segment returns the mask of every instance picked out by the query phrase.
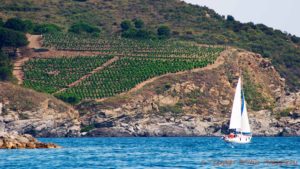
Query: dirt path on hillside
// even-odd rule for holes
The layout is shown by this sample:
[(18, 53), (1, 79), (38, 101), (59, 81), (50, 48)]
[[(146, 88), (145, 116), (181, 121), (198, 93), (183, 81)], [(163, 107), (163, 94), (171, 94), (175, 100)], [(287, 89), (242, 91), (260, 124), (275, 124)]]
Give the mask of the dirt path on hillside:
[(28, 47), (31, 48), (37, 49), (42, 47), (41, 43), (42, 37), (42, 35), (36, 35), (26, 34), (27, 39), (29, 42)]
[[(68, 85), (68, 88), (76, 86), (78, 84), (82, 81), (86, 79), (94, 74), (110, 65), (118, 60), (119, 60), (120, 57), (116, 56), (106, 62), (102, 65), (101, 66), (96, 68), (90, 72), (74, 82)], [(54, 93), (55, 94), (60, 93), (66, 90), (67, 88), (64, 88)]]
[[(13, 76), (15, 76), (18, 81), (17, 83), (20, 85), (23, 84), (24, 77), (24, 73), (22, 69), (22, 66), (33, 56), (27, 56), (21, 53), (17, 60), (14, 62), (13, 67)], [(42, 36), (40, 35), (36, 35), (26, 34), (27, 39), (29, 42), (29, 44), (27, 46), (28, 50), (25, 51), (27, 51), (32, 50), (34, 48), (41, 48), (41, 42)], [(33, 51), (29, 51), (31, 52)]]
[[(142, 88), (146, 85), (151, 83), (161, 78), (173, 75), (179, 75), (191, 72), (198, 72), (207, 70), (211, 70), (217, 68), (222, 65), (224, 64), (225, 58), (226, 57), (233, 53), (237, 49), (229, 48), (222, 52), (221, 53), (214, 63), (202, 68), (198, 68), (190, 70), (173, 73), (170, 73), (159, 76), (157, 76), (142, 82), (138, 84), (133, 88), (130, 90), (126, 92), (119, 94), (120, 95), (130, 94), (135, 92)], [(96, 99), (97, 102), (100, 102), (105, 100), (108, 98), (103, 98), (99, 99)]]
[(13, 76), (15, 76), (18, 81), (19, 86), (20, 85), (23, 84), (24, 74), (23, 69), (22, 71), (22, 66), (23, 66), (25, 62), (29, 60), (29, 58), (23, 58), (21, 59), (16, 61), (13, 66)]

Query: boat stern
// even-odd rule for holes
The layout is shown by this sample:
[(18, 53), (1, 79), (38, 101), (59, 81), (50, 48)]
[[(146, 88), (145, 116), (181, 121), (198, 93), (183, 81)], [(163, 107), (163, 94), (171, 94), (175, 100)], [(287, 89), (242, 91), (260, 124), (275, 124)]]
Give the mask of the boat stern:
[(252, 138), (252, 136), (238, 135), (234, 137), (224, 136), (222, 138), (225, 142), (232, 143), (250, 143)]

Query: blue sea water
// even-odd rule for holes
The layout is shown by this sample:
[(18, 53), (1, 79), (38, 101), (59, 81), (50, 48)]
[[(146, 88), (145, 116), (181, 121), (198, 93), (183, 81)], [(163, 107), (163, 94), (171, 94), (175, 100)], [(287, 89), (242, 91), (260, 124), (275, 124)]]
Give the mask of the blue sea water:
[(60, 149), (52, 149), (0, 150), (0, 168), (15, 168), (20, 169), (39, 168), (43, 169), (62, 168), (80, 168), (84, 169), (91, 168), (178, 168), (267, 168), (300, 168), (300, 137), (254, 137), (252, 143), (248, 144), (238, 145), (225, 143), (217, 137), (187, 137), (185, 138), (177, 137), (171, 138), (43, 138), (38, 140), (45, 142), (52, 142), (64, 147)]

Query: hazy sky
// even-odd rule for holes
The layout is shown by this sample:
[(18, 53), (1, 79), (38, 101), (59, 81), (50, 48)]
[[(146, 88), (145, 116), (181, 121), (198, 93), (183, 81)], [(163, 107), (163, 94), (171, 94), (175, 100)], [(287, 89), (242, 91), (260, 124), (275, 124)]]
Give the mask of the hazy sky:
[(289, 33), (294, 34), (300, 37), (300, 0), (183, 0), (189, 3), (197, 4), (201, 6), (206, 6), (214, 10), (218, 13), (222, 15), (230, 15), (234, 16), (236, 20), (243, 22), (249, 22), (251, 21), (255, 23), (262, 23), (268, 26), (285, 31)]

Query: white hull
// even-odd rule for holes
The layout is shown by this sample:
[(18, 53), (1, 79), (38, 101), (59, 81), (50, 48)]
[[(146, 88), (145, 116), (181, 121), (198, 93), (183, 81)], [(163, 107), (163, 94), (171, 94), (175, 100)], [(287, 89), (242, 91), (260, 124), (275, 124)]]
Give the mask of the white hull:
[(223, 138), (225, 142), (234, 143), (238, 143), (243, 144), (250, 143), (252, 138), (252, 136), (237, 135), (236, 137), (231, 138), (227, 136), (223, 137)]

